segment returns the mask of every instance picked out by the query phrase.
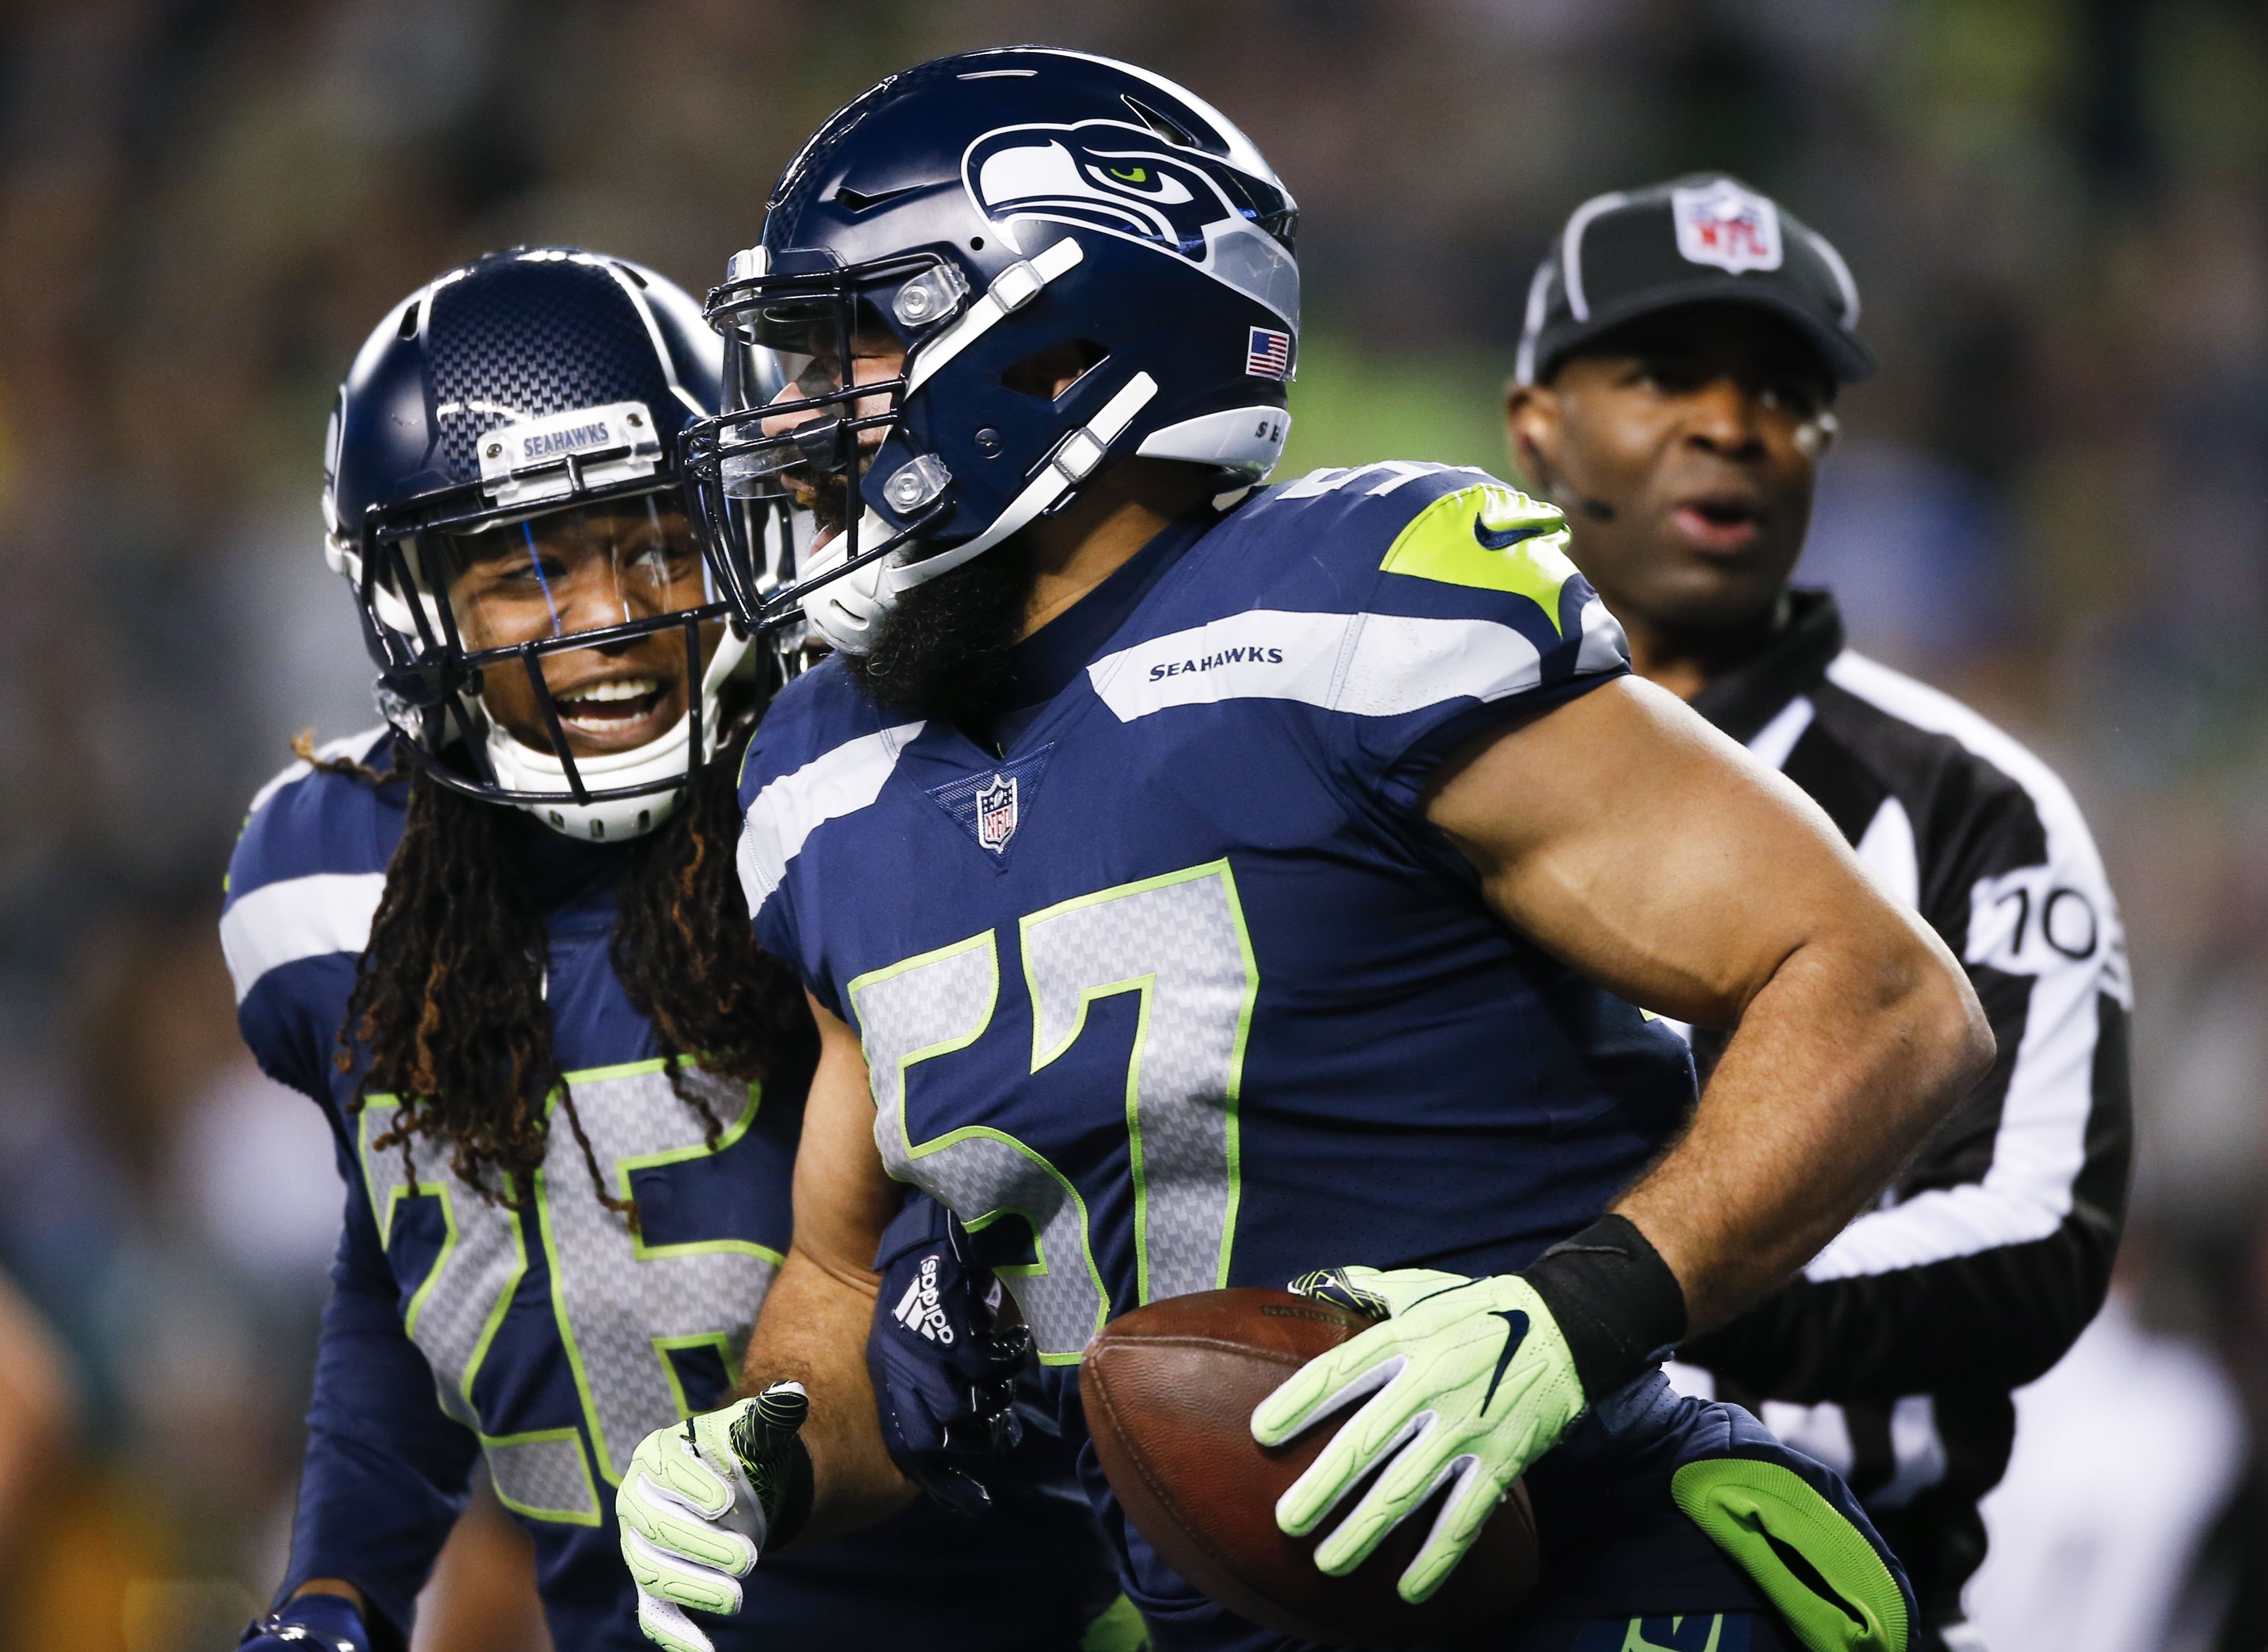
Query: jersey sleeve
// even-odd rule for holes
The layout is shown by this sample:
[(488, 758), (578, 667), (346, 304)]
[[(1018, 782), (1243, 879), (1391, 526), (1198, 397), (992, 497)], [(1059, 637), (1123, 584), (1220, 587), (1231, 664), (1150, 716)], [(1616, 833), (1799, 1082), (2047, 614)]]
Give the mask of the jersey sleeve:
[(308, 994), (295, 990), (294, 972), (279, 970), (268, 962), (271, 938), (282, 921), (289, 921), (290, 890), (271, 874), (273, 822), (256, 808), (231, 857), (220, 935), (236, 993), (239, 1033), (258, 1066), (269, 1077), (320, 1101), (326, 1089), (322, 1064), (327, 1051), (307, 1014)]
[(291, 1557), (279, 1602), (312, 1578), (337, 1577), (355, 1585), (372, 1604), (373, 1633), (405, 1647), (414, 1621), (415, 1601), (466, 1501), (479, 1447), (474, 1434), (440, 1411), (431, 1367), (403, 1330), (396, 1287), (359, 1183), (350, 1178), (346, 1221), (333, 1272), (334, 1292), (323, 1316), (308, 1423), (308, 1442), (293, 1526)]
[(1620, 627), (1567, 557), (1569, 534), (1561, 512), (1478, 471), (1427, 468), (1423, 475), (1398, 473), (1366, 486), (1357, 472), (1357, 498), (1343, 513), (1344, 553), (1361, 579), (1346, 588), (1363, 593), (1339, 650), (1331, 695), (1343, 778), (1358, 791), (1403, 814), (1417, 811), (1425, 781), (1444, 756), (1490, 728), (1542, 713), (1629, 670), (1627, 647)]
[[(275, 777), (256, 796), (230, 859), (219, 935), (237, 999), (239, 1029), (257, 1064), (271, 1077), (320, 1101), (328, 1101), (331, 1064), (356, 966), (380, 899), (400, 813), (398, 786), (387, 799), (355, 779), (314, 771), (302, 760)], [(328, 746), (318, 755), (370, 760), (379, 752), (375, 735), (362, 735)]]
[(1962, 959), (1999, 1042), (1993, 1068), (1938, 1131), (1896, 1187), (1893, 1201), (1853, 1221), (1796, 1279), (1727, 1325), (1689, 1344), (1680, 1355), (1767, 1397), (1810, 1403), (2023, 1385), (2059, 1360), (2102, 1304), (2123, 1223), (2132, 1137), (2128, 973), (2117, 911), (2094, 845), (2066, 791), (2043, 771), (1970, 820), (1941, 855), (1924, 855), (1921, 911)]
[(824, 660), (788, 684), (765, 712), (742, 761), (739, 793), (743, 822), (735, 851), (735, 866), (759, 947), (784, 964), (815, 998), (841, 1015), (848, 1012), (825, 965), (820, 922), (798, 908), (800, 881), (789, 874), (812, 834), (828, 821), (871, 805), (893, 771), (900, 751), (923, 731), (923, 722), (892, 723), (850, 689), (839, 661)]

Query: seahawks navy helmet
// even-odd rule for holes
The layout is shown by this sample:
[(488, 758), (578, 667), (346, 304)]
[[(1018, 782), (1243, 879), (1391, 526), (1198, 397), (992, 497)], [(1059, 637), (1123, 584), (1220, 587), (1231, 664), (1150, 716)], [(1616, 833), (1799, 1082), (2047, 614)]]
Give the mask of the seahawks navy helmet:
[[(1134, 454), (1208, 466), (1226, 490), (1264, 479), (1282, 451), (1299, 323), (1294, 203), (1248, 137), (1191, 92), (1131, 65), (1068, 50), (1019, 47), (949, 56), (889, 77), (831, 117), (792, 161), (773, 191), (760, 244), (737, 255), (705, 308), (726, 342), (725, 409), (688, 433), (688, 464), (704, 529), (752, 623), (772, 623), (801, 607), (817, 634), (837, 647), (862, 652), (880, 614), (902, 591), (969, 560), (1063, 504), (1115, 461)], [(832, 535), (792, 587), (762, 601), (742, 502), (776, 490), (813, 506)], [(773, 350), (791, 386), (774, 400), (761, 392)], [(902, 349), (903, 367), (861, 371), (860, 358), (886, 362)]]
[[(688, 522), (676, 450), (680, 432), (718, 407), (720, 350), (691, 297), (650, 269), (578, 248), (551, 247), (494, 253), (446, 273), (398, 306), (368, 338), (340, 391), (329, 431), (324, 500), (328, 561), (354, 586), (386, 714), (434, 780), (466, 793), (522, 807), (563, 834), (600, 840), (635, 836), (666, 819), (690, 777), (715, 751), (725, 682), (757, 662)], [(784, 522), (739, 527), (744, 540), (784, 551)], [(752, 356), (740, 370), (766, 375), (777, 370)]]

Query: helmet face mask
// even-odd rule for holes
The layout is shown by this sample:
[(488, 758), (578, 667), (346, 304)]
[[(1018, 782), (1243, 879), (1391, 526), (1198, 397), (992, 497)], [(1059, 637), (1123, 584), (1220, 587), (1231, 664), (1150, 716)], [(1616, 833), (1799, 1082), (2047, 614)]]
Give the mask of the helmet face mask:
[[(1074, 52), (1020, 48), (946, 58), (893, 77), (837, 113), (791, 165), (774, 194), (762, 243), (736, 256), (705, 312), (727, 344), (724, 412), (688, 431), (686, 461), (705, 535), (730, 546), (729, 502), (781, 497), (817, 512), (827, 537), (798, 580), (756, 605), (733, 591), (747, 621), (761, 628), (802, 613), (824, 641), (861, 653), (880, 616), (902, 592), (962, 564), (1065, 504), (1108, 464), (1135, 454), (1206, 467), (1225, 491), (1262, 481), (1281, 451), (1297, 326), (1296, 207), (1248, 139), (1195, 96), (1138, 69)], [(748, 395), (729, 360), (769, 350), (784, 358), (790, 388), (767, 406)]]
[[(325, 496), (328, 561), (355, 588), (383, 711), (423, 771), (450, 790), (525, 809), (564, 835), (611, 842), (658, 827), (716, 750), (728, 684), (762, 664), (687, 512), (674, 439), (718, 399), (715, 345), (687, 296), (649, 272), (588, 254), (549, 248), (489, 256), (426, 287), (371, 337), (342, 392), (331, 436)], [(791, 557), (794, 529), (778, 501), (753, 537), (774, 560)]]
[(701, 716), (700, 662), (715, 661), (728, 621), (678, 501), (649, 495), (563, 509), (474, 534), (424, 535), (423, 569), (439, 585), (489, 725), (491, 757), (500, 737), (573, 765), (620, 756), (663, 739), (681, 720)]
[[(848, 524), (841, 481), (865, 468), (858, 461), (873, 451), (895, 421), (904, 390), (904, 343), (855, 291), (819, 296), (753, 293), (738, 304), (727, 301), (712, 313), (732, 364), (776, 358), (785, 383), (770, 401), (746, 403), (757, 417), (733, 424), (735, 438), (720, 457), (719, 479), (730, 497), (764, 497), (766, 477), (777, 476), (802, 507), (818, 510), (821, 531), (842, 531)], [(954, 267), (941, 262), (929, 264), (929, 282)], [(748, 382), (751, 375), (742, 369), (731, 373), (734, 382)]]
[[(728, 568), (746, 572), (729, 584), (745, 621), (765, 631), (800, 620), (799, 600), (806, 591), (913, 543), (918, 528), (943, 514), (943, 500), (915, 501), (904, 524), (886, 524), (870, 515), (862, 485), (881, 446), (899, 423), (906, 390), (904, 336), (884, 321), (871, 295), (892, 284), (948, 291), (967, 283), (947, 258), (931, 254), (746, 277), (713, 291), (705, 313), (725, 342), (725, 407), (718, 417), (693, 424), (684, 440), (688, 484), (705, 539)], [(811, 523), (822, 549), (801, 583), (775, 577), (767, 590), (754, 575), (766, 565), (755, 538), (782, 509)]]
[(723, 599), (684, 513), (679, 488), (640, 490), (611, 490), (536, 513), (455, 510), (422, 522), (368, 521), (357, 556), (367, 635), (382, 658), (381, 703), (422, 767), (441, 784), (475, 797), (522, 806), (557, 830), (606, 841), (658, 825), (715, 746), (718, 690), (749, 652), (731, 605)]

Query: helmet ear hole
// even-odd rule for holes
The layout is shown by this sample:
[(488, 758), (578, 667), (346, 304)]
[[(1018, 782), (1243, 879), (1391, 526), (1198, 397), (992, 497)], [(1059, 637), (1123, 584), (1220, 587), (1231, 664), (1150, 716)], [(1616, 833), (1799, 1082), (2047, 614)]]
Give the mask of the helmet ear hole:
[(1024, 358), (1001, 372), (1000, 380), (1005, 388), (1042, 401), (1058, 401), (1108, 357), (1108, 349), (1093, 340), (1078, 339), (1049, 344)]

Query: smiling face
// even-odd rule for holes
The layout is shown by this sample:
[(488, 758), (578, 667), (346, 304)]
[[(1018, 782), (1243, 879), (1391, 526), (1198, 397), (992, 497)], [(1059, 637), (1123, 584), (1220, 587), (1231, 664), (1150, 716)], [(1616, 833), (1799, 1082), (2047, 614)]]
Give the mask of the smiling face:
[(1568, 511), (1573, 559), (1639, 644), (1643, 631), (1692, 647), (1769, 624), (1780, 591), (1800, 554), (1809, 519), (1816, 461), (1832, 437), (1832, 381), (1817, 351), (1787, 324), (1751, 306), (1718, 304), (1666, 310), (1620, 328), (1562, 364), (1548, 385), (1515, 387), (1508, 404), (1508, 429), (1521, 468)]
[[(675, 503), (651, 495), (571, 509), (446, 540), (448, 598), (465, 645), (471, 652), (512, 646), (682, 612), (710, 601), (700, 553), (688, 520)], [(538, 658), (571, 755), (587, 758), (633, 749), (661, 737), (686, 713), (689, 684), (683, 631), (673, 629), (586, 647), (548, 652)], [(481, 697), (490, 716), (522, 743), (542, 752), (554, 749), (549, 727), (525, 667), (517, 661), (484, 667)], [(722, 631), (721, 621), (702, 623), (703, 657), (708, 658)]]

